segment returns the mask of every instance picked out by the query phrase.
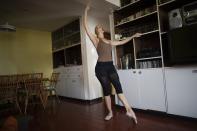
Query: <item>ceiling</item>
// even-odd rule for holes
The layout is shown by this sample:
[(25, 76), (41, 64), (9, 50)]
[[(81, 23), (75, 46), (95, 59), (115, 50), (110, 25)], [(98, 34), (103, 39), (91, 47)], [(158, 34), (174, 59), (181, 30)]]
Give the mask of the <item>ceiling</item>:
[[(84, 11), (85, 7), (86, 4), (88, 0), (2, 0), (0, 6), (0, 24), (4, 24), (7, 22), (12, 25), (22, 28), (26, 28), (45, 31), (52, 31), (60, 27), (82, 15)], [(115, 8), (115, 6), (109, 3), (104, 0), (92, 0), (91, 5), (92, 11), (94, 11), (94, 15), (95, 15), (100, 18), (106, 18), (110, 12), (111, 9)]]

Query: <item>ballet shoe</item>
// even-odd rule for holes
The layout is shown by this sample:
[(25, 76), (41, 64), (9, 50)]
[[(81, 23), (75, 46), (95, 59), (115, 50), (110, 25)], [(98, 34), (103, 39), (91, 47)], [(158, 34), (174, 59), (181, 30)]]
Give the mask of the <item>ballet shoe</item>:
[(136, 125), (137, 123), (137, 119), (134, 113), (128, 112), (127, 111), (126, 115), (133, 120)]

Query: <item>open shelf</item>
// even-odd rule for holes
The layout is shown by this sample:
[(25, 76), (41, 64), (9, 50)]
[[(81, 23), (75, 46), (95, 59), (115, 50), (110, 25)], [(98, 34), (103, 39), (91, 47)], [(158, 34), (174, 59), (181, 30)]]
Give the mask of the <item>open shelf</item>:
[[(181, 17), (183, 13), (182, 10), (182, 8), (183, 6), (193, 2), (197, 2), (196, 0), (183, 0), (185, 1), (179, 0), (170, 0), (166, 2), (159, 5), (158, 4), (159, 8), (159, 9), (158, 13), (159, 11), (158, 15), (159, 13), (160, 25), (162, 34), (160, 35), (163, 35), (163, 32), (167, 32), (171, 30), (170, 27), (169, 16), (169, 12), (175, 9), (180, 9), (180, 11)], [(183, 16), (181, 21), (178, 22), (181, 22), (184, 27), (184, 20)]]
[[(128, 42), (128, 43), (124, 45), (116, 46), (116, 55), (117, 65), (118, 69), (130, 69), (135, 67), (134, 56), (133, 46), (133, 42), (132, 41)], [(128, 65), (125, 64), (127, 63)]]
[(137, 69), (141, 69), (154, 68), (161, 68), (162, 67), (162, 63), (161, 58), (157, 58), (159, 59), (147, 59), (149, 60), (145, 59), (147, 60), (137, 61), (136, 66)]
[[(115, 11), (114, 12), (114, 16), (115, 20), (114, 21), (115, 27), (123, 26), (128, 23), (133, 23), (137, 22), (144, 21), (144, 19), (147, 19), (152, 16), (152, 15), (157, 13), (156, 0), (150, 0), (152, 1), (146, 0), (130, 0), (135, 2), (132, 2), (132, 3), (120, 8)], [(131, 1), (129, 0), (124, 0), (127, 1)]]
[(130, 22), (134, 23), (139, 22), (137, 21), (144, 19), (142, 18), (147, 18), (148, 20), (148, 18), (153, 16), (157, 14), (157, 11), (153, 11), (155, 12), (152, 12), (148, 14), (144, 15), (132, 20), (128, 21), (115, 25), (115, 27), (123, 26), (125, 24), (132, 23)]
[(164, 35), (165, 35), (169, 32), (162, 32), (159, 34)]
[[(141, 37), (146, 37), (144, 36), (150, 35), (156, 33), (160, 32), (158, 31), (160, 30), (154, 30), (152, 31), (146, 32), (141, 34)], [(126, 38), (122, 39), (119, 39), (119, 41), (126, 39)]]
[(160, 4), (158, 5), (159, 7), (168, 6), (171, 4), (175, 3), (177, 1), (175, 0), (168, 0), (165, 2), (158, 3)]
[(157, 11), (153, 11), (155, 12), (152, 12), (146, 15), (142, 16), (141, 16), (133, 20), (127, 21), (126, 22), (115, 25), (116, 29), (118, 27), (123, 27), (125, 24), (127, 27), (128, 23), (130, 26), (134, 25), (138, 23), (139, 25), (139, 23), (143, 23), (150, 20), (151, 19), (155, 19), (153, 18), (157, 17)]
[(123, 10), (130, 7), (131, 9), (133, 5), (134, 6), (140, 3), (141, 1), (140, 0), (136, 0), (136, 1), (130, 3), (121, 7), (114, 11), (118, 11)]
[(168, 1), (167, 1), (158, 5), (159, 8), (165, 10), (166, 11), (170, 11), (174, 9), (179, 8), (186, 4), (197, 1), (195, 0), (170, 0)]
[(156, 33), (160, 30), (159, 29), (157, 21), (156, 22), (153, 18), (152, 20), (145, 22), (142, 24), (134, 24), (130, 26), (130, 24), (125, 25), (128, 27), (126, 28), (127, 27), (123, 28), (115, 28), (115, 34), (118, 36), (116, 37), (120, 37), (117, 39), (123, 39), (131, 36), (135, 34), (136, 33), (142, 33), (142, 37)]
[(151, 5), (156, 4), (156, 0), (137, 0), (133, 2), (119, 8), (114, 11), (114, 13), (119, 13), (126, 12), (130, 11), (128, 12), (132, 12), (139, 9), (140, 8), (141, 9)]
[(154, 31), (150, 31), (148, 32), (142, 33), (141, 37), (148, 35), (155, 34), (153, 33), (158, 33), (160, 31), (158, 30), (152, 30)]
[(144, 36), (137, 38), (134, 39), (135, 42), (134, 42), (136, 61), (143, 61), (155, 59), (162, 58), (161, 55), (161, 49), (160, 45), (159, 32), (155, 33), (153, 33), (149, 35)]
[[(135, 34), (136, 33), (142, 33), (141, 37), (135, 38), (134, 38), (132, 42), (128, 42), (133, 44), (128, 44), (116, 47), (116, 57), (117, 65), (121, 70), (120, 66), (121, 60), (128, 52), (125, 51), (125, 49), (131, 53), (134, 60), (134, 63), (132, 68), (136, 69), (139, 68), (154, 68), (161, 67), (162, 59), (160, 39), (160, 33), (158, 17), (160, 12), (158, 12), (156, 2), (158, 0), (136, 0), (138, 1), (133, 0), (135, 1), (118, 9), (114, 11), (114, 22), (115, 26), (114, 27), (115, 38), (122, 40), (131, 36)], [(123, 2), (127, 2), (129, 1), (123, 0)]]
[(136, 59), (136, 61), (151, 60), (156, 59), (161, 59), (162, 57), (163, 56), (159, 56), (155, 57), (151, 57), (145, 58)]

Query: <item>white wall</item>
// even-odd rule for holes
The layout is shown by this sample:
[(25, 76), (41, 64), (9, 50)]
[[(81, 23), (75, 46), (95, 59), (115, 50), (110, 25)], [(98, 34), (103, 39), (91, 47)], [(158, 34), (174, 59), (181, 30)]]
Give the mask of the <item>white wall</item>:
[[(101, 97), (102, 97), (102, 89), (100, 84), (98, 80), (95, 75), (95, 67), (98, 57), (96, 50), (94, 46), (85, 32), (83, 28), (82, 29), (82, 39), (83, 37), (82, 44), (82, 50), (84, 70), (84, 84), (85, 98), (89, 100), (95, 99)], [(107, 13), (103, 18), (99, 18), (95, 16), (93, 10), (88, 16), (88, 24), (90, 29), (92, 33), (94, 33), (95, 27), (98, 24), (102, 26), (103, 26), (104, 30), (108, 31), (108, 33), (110, 29), (109, 24), (109, 18)]]
[(120, 6), (120, 0), (106, 0), (106, 1), (111, 3), (117, 6)]

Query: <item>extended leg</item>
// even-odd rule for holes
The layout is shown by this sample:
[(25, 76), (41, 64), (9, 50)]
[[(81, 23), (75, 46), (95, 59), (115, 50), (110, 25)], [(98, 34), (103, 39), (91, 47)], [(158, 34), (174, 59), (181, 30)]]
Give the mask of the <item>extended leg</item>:
[(137, 120), (136, 116), (134, 112), (128, 103), (127, 99), (125, 98), (124, 94), (118, 94), (118, 97), (125, 107), (126, 111), (126, 115), (132, 118), (137, 125)]
[(116, 68), (111, 68), (110, 76), (109, 76), (111, 81), (115, 88), (116, 92), (118, 95), (118, 97), (123, 104), (125, 108), (127, 113), (126, 112), (127, 116), (128, 116), (132, 118), (133, 118), (133, 119), (137, 125), (137, 119), (134, 112), (133, 111), (124, 95), (122, 89), (118, 74), (117, 73), (115, 69)]

